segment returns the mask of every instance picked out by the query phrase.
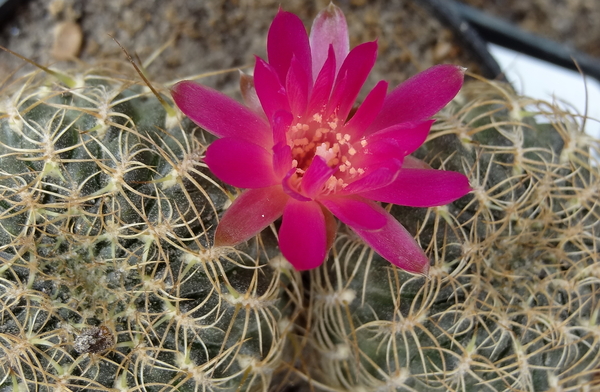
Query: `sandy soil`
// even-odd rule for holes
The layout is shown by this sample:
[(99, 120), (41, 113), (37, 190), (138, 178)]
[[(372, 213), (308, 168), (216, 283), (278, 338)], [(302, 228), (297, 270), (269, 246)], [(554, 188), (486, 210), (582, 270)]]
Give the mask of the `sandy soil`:
[[(147, 73), (154, 82), (166, 82), (209, 71), (240, 67), (250, 67), (254, 61), (253, 54), (264, 56), (267, 29), (280, 4), (283, 8), (300, 15), (308, 29), (315, 14), (330, 0), (211, 0), (207, 1), (193, 0), (164, 1), (160, 0), (31, 0), (18, 9), (12, 21), (0, 28), (0, 44), (43, 64), (54, 64), (59, 67), (73, 66), (65, 58), (91, 63), (108, 59), (124, 59), (124, 54), (111, 37), (117, 39), (123, 46), (147, 65)], [(335, 2), (345, 11), (350, 28), (351, 46), (375, 38), (379, 43), (379, 60), (366, 88), (381, 79), (387, 79), (392, 87), (421, 70), (438, 63), (455, 63), (468, 67), (470, 71), (479, 72), (479, 65), (457, 42), (453, 34), (421, 7), (411, 0), (379, 1), (355, 0), (342, 0)], [(202, 81), (233, 93), (237, 90), (237, 71)], [(0, 81), (24, 62), (6, 53), (0, 53)], [(153, 61), (148, 61), (157, 54)]]

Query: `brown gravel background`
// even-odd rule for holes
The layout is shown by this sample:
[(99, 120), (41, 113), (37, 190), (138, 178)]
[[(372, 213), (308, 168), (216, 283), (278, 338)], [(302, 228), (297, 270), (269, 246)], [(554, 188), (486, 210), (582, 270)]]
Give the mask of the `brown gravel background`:
[(528, 31), (565, 44), (596, 57), (600, 58), (600, 0), (462, 0), (463, 3), (476, 7), (489, 13), (503, 18)]
[[(108, 59), (124, 59), (124, 55), (110, 36), (116, 37), (131, 53), (137, 54), (142, 62), (146, 62), (162, 46), (167, 46), (147, 67), (148, 74), (155, 82), (166, 82), (205, 72), (253, 65), (253, 54), (264, 56), (266, 31), (279, 5), (299, 15), (309, 28), (313, 16), (330, 0), (100, 0), (29, 0), (19, 7), (13, 19), (0, 28), (0, 44), (45, 65), (54, 64), (59, 67), (73, 67), (72, 61), (92, 63)], [(379, 60), (367, 87), (384, 78), (393, 86), (410, 76), (434, 64), (448, 62), (462, 65), (479, 74), (480, 68), (471, 54), (462, 49), (451, 32), (431, 16), (419, 0), (337, 0), (337, 4), (345, 11), (348, 20), (352, 45), (378, 38), (380, 47)], [(461, 0), (466, 3), (507, 19), (527, 30), (575, 47), (600, 58), (600, 0)], [(0, 84), (13, 71), (23, 65), (22, 61), (7, 53), (0, 52)], [(237, 89), (237, 74), (233, 72), (226, 75), (202, 81), (234, 93)]]
[[(45, 65), (54, 64), (58, 67), (73, 66), (72, 62), (58, 59), (70, 58), (75, 61), (92, 63), (108, 59), (124, 59), (124, 55), (111, 36), (145, 62), (162, 46), (167, 46), (147, 68), (148, 75), (154, 82), (167, 82), (208, 71), (253, 65), (253, 54), (264, 56), (267, 29), (280, 4), (284, 9), (298, 14), (308, 27), (318, 11), (328, 4), (330, 0), (212, 0), (208, 1), (194, 0), (165, 1), (161, 0), (31, 0), (18, 9), (13, 20), (0, 28), (0, 44)], [(468, 67), (471, 72), (479, 72), (479, 67), (470, 54), (460, 48), (452, 33), (420, 6), (418, 1), (406, 0), (385, 1), (341, 0), (336, 2), (345, 12), (350, 28), (351, 46), (377, 38), (379, 43), (379, 60), (366, 88), (384, 78), (393, 86), (418, 72), (436, 63), (455, 63)], [(232, 72), (226, 75), (202, 81), (232, 93), (237, 90), (237, 72)], [(0, 52), (0, 82), (24, 62), (7, 53)]]

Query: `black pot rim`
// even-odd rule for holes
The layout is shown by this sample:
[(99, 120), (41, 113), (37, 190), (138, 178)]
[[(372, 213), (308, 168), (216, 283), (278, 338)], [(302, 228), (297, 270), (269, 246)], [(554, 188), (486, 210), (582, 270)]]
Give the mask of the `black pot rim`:
[(459, 42), (480, 65), (481, 75), (489, 79), (493, 79), (506, 81), (500, 66), (494, 57), (490, 53), (486, 42), (475, 28), (461, 15), (453, 5), (451, 1), (445, 0), (423, 0), (423, 5), (429, 9), (432, 14), (454, 33)]

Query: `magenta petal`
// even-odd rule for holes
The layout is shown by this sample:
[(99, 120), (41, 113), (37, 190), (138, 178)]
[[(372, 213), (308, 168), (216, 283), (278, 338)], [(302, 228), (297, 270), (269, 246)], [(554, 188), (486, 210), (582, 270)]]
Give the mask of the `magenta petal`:
[(404, 158), (404, 160), (402, 164), (402, 169), (409, 169), (407, 168), (416, 169), (424, 169), (433, 170), (431, 166), (422, 160), (418, 159), (413, 156), (409, 155)]
[(273, 115), (280, 110), (290, 111), (287, 95), (285, 89), (279, 80), (275, 71), (272, 67), (261, 59), (257, 57), (254, 72), (255, 89), (264, 111), (269, 121), (272, 121)]
[(298, 182), (297, 184), (298, 179), (294, 176), (296, 173), (296, 168), (291, 168), (285, 176), (282, 181), (282, 188), (285, 193), (296, 200), (306, 202), (311, 201), (311, 198), (306, 197), (298, 191)]
[(298, 270), (306, 270), (315, 268), (322, 264), (326, 256), (327, 250), (327, 235), (325, 218), (320, 205), (315, 201), (303, 202), (294, 199), (290, 199), (286, 205), (284, 210), (282, 222), (279, 232), (279, 245), (282, 253), (287, 260)]
[(244, 104), (254, 112), (264, 117), (264, 112), (261, 104), (256, 93), (253, 76), (247, 74), (241, 71), (240, 72), (240, 89), (244, 103)]
[(268, 145), (272, 143), (270, 127), (262, 118), (251, 110), (225, 95), (212, 89), (190, 81), (183, 81), (174, 85), (171, 89), (173, 99), (182, 112), (198, 125), (219, 137), (235, 137), (260, 144)]
[(395, 140), (390, 140), (385, 139), (370, 143), (363, 151), (366, 157), (368, 157), (368, 162), (372, 165), (376, 165), (384, 163), (390, 159), (401, 159), (405, 156), (404, 149), (398, 146)]
[(363, 85), (375, 62), (377, 55), (377, 42), (367, 42), (357, 46), (351, 50), (345, 59), (338, 73), (328, 109), (328, 114), (337, 113), (338, 118), (345, 120), (353, 105)]
[(382, 155), (382, 149), (386, 146), (404, 156), (411, 154), (421, 146), (425, 141), (429, 133), (431, 126), (435, 120), (428, 120), (417, 123), (402, 123), (394, 125), (374, 133), (370, 135), (366, 138), (367, 144), (364, 149), (365, 153), (377, 154)]
[(380, 229), (385, 225), (387, 220), (386, 215), (381, 213), (381, 209), (376, 204), (358, 196), (348, 196), (344, 197), (336, 197), (320, 198), (319, 201), (333, 213), (339, 220), (353, 228), (358, 228), (368, 230), (375, 230)]
[(336, 75), (335, 69), (336, 65), (336, 59), (332, 45), (329, 48), (329, 55), (316, 79), (312, 91), (308, 111), (310, 113), (318, 113), (323, 110), (328, 102)]
[(362, 104), (358, 108), (354, 115), (346, 124), (344, 128), (345, 132), (350, 134), (354, 140), (361, 137), (367, 128), (377, 116), (383, 104), (387, 91), (388, 83), (384, 81), (380, 81), (370, 92), (366, 97)]
[(231, 185), (242, 188), (257, 188), (269, 186), (276, 184), (278, 180), (274, 173), (273, 168), (272, 154), (259, 145), (241, 139), (233, 138), (224, 138), (215, 141), (209, 146), (206, 152), (206, 156), (204, 160), (212, 172), (221, 180)]
[(434, 66), (408, 79), (393, 90), (386, 98), (379, 115), (368, 129), (367, 133), (374, 132), (402, 122), (415, 122), (427, 119), (436, 113), (452, 100), (461, 88), (464, 78), (464, 68), (458, 66), (445, 64)]
[(386, 218), (386, 223), (380, 230), (365, 230), (348, 224), (369, 246), (384, 258), (400, 268), (412, 273), (422, 274), (426, 275), (429, 268), (429, 260), (419, 245), (406, 229), (391, 215), (379, 206), (374, 205), (374, 209), (379, 210), (381, 214), (385, 214)]
[(334, 243), (337, 231), (338, 222), (329, 210), (325, 206), (321, 205), (321, 208), (324, 215), (325, 221), (327, 240), (327, 250), (331, 249)]
[(468, 178), (461, 173), (451, 171), (447, 171), (428, 169), (408, 169), (402, 168), (394, 182), (382, 188), (376, 190), (359, 193), (364, 197), (378, 201), (413, 207), (427, 207), (445, 205), (465, 195), (471, 191), (469, 184)]
[(309, 167), (304, 174), (301, 184), (301, 188), (304, 194), (313, 200), (322, 189), (325, 183), (331, 176), (335, 170), (329, 167), (323, 158), (319, 156), (315, 156)]
[(271, 223), (281, 216), (289, 197), (283, 193), (280, 185), (270, 187), (246, 190), (237, 198), (225, 213), (221, 219), (215, 234), (215, 246), (233, 246), (249, 239), (257, 234)]
[(293, 113), (299, 116), (304, 115), (308, 103), (309, 85), (308, 77), (297, 59), (293, 57), (291, 62), (290, 69), (287, 75), (286, 82), (286, 92), (288, 97), (288, 101), (292, 112)]
[(345, 17), (341, 9), (330, 2), (328, 7), (319, 12), (313, 22), (309, 38), (311, 47), (313, 76), (316, 77), (321, 70), (328, 57), (328, 53), (330, 45), (332, 46), (339, 65), (336, 70), (336, 73), (349, 51), (349, 40), (348, 29)]
[(291, 147), (285, 143), (277, 143), (273, 148), (273, 165), (274, 173), (277, 178), (284, 178), (288, 172), (292, 167), (292, 160)]
[(378, 189), (388, 185), (395, 180), (402, 165), (402, 160), (398, 159), (390, 158), (378, 164), (368, 168), (364, 175), (348, 185), (344, 190), (337, 193), (342, 194), (350, 194), (361, 193)]
[(294, 117), (290, 112), (283, 110), (279, 110), (272, 115), (273, 140), (275, 144), (282, 143), (287, 143), (287, 133), (293, 121)]
[(269, 30), (267, 40), (267, 51), (269, 63), (275, 70), (281, 83), (285, 83), (292, 58), (296, 57), (309, 80), (312, 81), (312, 66), (311, 55), (308, 36), (305, 28), (301, 20), (294, 14), (280, 10), (274, 19)]

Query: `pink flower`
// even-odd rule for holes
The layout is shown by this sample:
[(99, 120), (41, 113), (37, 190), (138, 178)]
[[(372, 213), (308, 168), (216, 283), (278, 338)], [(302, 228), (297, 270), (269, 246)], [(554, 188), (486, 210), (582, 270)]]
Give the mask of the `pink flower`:
[(429, 264), (427, 257), (408, 231), (375, 201), (418, 207), (439, 206), (456, 200), (470, 191), (467, 177), (457, 172), (433, 170), (423, 162), (409, 155), (424, 143), (433, 122), (430, 118), (456, 95), (463, 83), (463, 68), (450, 65), (435, 66), (411, 78), (387, 95), (387, 83), (381, 80), (352, 115), (354, 102), (376, 59), (377, 42), (363, 43), (350, 51), (346, 20), (340, 9), (331, 4), (316, 17), (309, 37), (299, 17), (279, 10), (269, 30), (267, 44), (268, 62), (257, 57), (253, 77), (242, 76), (242, 91), (246, 107), (216, 91), (189, 81), (180, 82), (172, 88), (172, 95), (179, 108), (197, 124), (220, 138), (211, 144), (206, 151), (205, 162), (215, 175), (227, 184), (246, 189), (234, 202), (221, 219), (215, 235), (215, 246), (233, 246), (249, 239), (283, 215), (279, 236), (280, 251), (297, 270), (313, 269), (322, 264), (334, 240), (337, 225), (334, 216), (347, 225), (379, 254), (395, 265), (413, 273), (427, 274)]

